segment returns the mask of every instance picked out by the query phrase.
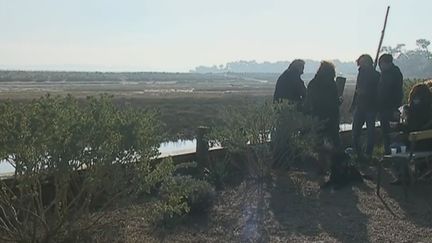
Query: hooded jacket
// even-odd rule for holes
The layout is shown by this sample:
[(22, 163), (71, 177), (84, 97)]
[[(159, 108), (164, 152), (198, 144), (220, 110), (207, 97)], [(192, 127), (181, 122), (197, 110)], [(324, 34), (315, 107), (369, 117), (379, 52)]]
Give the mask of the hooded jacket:
[(285, 99), (290, 101), (299, 102), (303, 101), (306, 95), (306, 88), (304, 82), (301, 78), (301, 73), (293, 69), (288, 69), (283, 72), (277, 81), (273, 98), (273, 102), (278, 102)]

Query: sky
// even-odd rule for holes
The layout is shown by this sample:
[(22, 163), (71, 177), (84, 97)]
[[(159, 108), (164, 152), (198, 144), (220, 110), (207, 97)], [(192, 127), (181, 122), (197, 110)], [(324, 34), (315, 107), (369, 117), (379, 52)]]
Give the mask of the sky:
[(275, 61), (299, 58), (306, 58), (318, 60), (329, 59), (339, 59), (345, 61), (354, 61), (360, 54), (368, 53), (374, 56), (378, 45), (387, 5), (391, 5), (389, 20), (383, 45), (407, 44), (407, 48), (415, 48), (415, 39), (424, 38), (432, 40), (430, 15), (432, 0), (325, 0), (219, 0), (215, 1), (203, 0), (17, 0), (0, 0), (0, 69), (41, 70), (114, 71), (153, 71), (186, 72), (200, 65), (217, 65), (239, 60)]

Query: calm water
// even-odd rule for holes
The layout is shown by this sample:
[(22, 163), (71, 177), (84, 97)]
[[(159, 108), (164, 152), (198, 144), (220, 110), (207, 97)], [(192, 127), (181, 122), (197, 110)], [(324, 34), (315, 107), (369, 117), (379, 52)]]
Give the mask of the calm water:
[(159, 148), (159, 151), (163, 157), (171, 155), (171, 156), (180, 154), (185, 153), (191, 153), (196, 151), (196, 139), (192, 139), (194, 140), (181, 140), (162, 143)]
[[(192, 140), (181, 140), (169, 142), (162, 143), (159, 148), (159, 152), (161, 153), (160, 157), (172, 156), (185, 153), (190, 153), (195, 152), (196, 148), (196, 140), (194, 139)], [(10, 164), (4, 160), (0, 162), (0, 174), (5, 173), (13, 173), (14, 171), (14, 167)]]
[(0, 173), (10, 173), (14, 172), (14, 167), (5, 161), (0, 161)]

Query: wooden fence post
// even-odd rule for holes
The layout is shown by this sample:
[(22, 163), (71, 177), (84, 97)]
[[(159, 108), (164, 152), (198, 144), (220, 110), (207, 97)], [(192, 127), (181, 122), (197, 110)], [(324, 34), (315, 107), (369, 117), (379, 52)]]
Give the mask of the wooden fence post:
[(200, 171), (200, 173), (204, 173), (204, 168), (208, 168), (209, 166), (209, 147), (208, 140), (205, 136), (209, 129), (209, 128), (204, 126), (200, 126), (197, 131), (196, 146), (196, 155), (198, 167)]

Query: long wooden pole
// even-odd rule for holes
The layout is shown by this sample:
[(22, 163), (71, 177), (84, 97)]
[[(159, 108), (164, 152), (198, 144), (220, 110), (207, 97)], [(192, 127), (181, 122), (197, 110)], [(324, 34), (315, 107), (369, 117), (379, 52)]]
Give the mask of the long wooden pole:
[(377, 51), (374, 64), (374, 68), (376, 68), (378, 63), (378, 60), (382, 45), (385, 33), (387, 22), (388, 17), (390, 8), (388, 5), (385, 17), (384, 25), (381, 34), (381, 36)]

